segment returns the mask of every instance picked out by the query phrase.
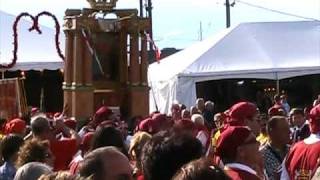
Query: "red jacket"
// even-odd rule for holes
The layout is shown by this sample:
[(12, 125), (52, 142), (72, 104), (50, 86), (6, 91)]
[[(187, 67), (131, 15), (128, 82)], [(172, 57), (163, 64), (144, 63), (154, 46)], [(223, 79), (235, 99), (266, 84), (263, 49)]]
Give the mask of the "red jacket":
[(311, 179), (314, 174), (316, 170), (320, 165), (320, 141), (317, 142), (312, 144), (307, 144), (303, 141), (300, 141), (293, 146), (289, 152), (285, 163), (288, 174), (292, 180), (297, 179)]

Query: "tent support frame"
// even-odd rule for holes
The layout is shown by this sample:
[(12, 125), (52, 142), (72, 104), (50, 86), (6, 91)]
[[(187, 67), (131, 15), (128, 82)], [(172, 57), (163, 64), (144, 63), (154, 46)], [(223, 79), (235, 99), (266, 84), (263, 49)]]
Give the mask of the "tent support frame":
[(278, 73), (276, 71), (276, 93), (279, 94), (280, 94), (280, 81), (278, 77)]

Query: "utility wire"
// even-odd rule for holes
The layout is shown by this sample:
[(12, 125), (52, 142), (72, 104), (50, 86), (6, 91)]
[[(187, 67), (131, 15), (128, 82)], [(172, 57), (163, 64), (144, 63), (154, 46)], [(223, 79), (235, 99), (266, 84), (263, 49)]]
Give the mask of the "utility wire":
[(236, 2), (249, 6), (261, 9), (272, 12), (278, 13), (284, 15), (300, 18), (308, 20), (319, 21), (320, 19), (318, 19), (307, 17), (302, 16), (290, 13), (284, 12), (277, 10), (272, 9), (257, 5), (253, 4), (240, 0), (235, 0)]

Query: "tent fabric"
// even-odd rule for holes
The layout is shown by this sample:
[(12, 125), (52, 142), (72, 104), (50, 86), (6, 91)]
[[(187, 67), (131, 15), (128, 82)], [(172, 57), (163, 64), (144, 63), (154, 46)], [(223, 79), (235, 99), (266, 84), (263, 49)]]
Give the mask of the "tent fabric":
[(196, 92), (195, 83), (205, 81), (221, 79), (242, 78), (249, 78), (279, 80), (292, 77), (320, 73), (320, 21), (297, 21), (293, 22), (273, 22), (251, 23), (244, 23), (228, 29), (201, 42), (196, 43), (188, 48), (149, 66), (148, 75), (152, 90), (150, 94), (150, 110), (154, 111), (156, 102), (161, 112), (167, 113), (172, 102), (176, 100), (190, 107), (196, 101)]
[(9, 70), (11, 71), (15, 71), (17, 70), (26, 71), (31, 70), (40, 71), (45, 69), (48, 70), (53, 70), (62, 69), (63, 67), (63, 62), (24, 62), (22, 63), (18, 63), (13, 67)]
[[(8, 70), (40, 70), (46, 69), (53, 70), (63, 68), (64, 64), (62, 59), (58, 55), (55, 45), (55, 29), (50, 28), (40, 25), (40, 29), (43, 33), (39, 35), (36, 31), (29, 32), (28, 30), (32, 25), (30, 18), (22, 18), (19, 22), (17, 29), (18, 29), (18, 54), (17, 64), (13, 68)], [(13, 57), (13, 30), (13, 26), (16, 16), (0, 11), (0, 63), (10, 63)], [(64, 47), (64, 35), (62, 31), (60, 34), (60, 47), (63, 51)], [(41, 24), (41, 17), (40, 22)]]

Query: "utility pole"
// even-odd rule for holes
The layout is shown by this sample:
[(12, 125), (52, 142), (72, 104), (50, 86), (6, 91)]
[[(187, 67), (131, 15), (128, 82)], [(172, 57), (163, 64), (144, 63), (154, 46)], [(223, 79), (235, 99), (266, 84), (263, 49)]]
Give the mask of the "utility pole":
[(230, 4), (229, 0), (226, 0), (225, 7), (226, 5), (226, 27), (229, 28), (230, 26), (231, 21), (230, 18)]
[[(147, 0), (146, 9), (147, 15), (148, 13), (148, 17), (150, 20), (150, 28), (149, 35), (152, 40), (153, 40), (153, 32), (152, 23), (153, 25), (152, 20), (152, 7), (153, 9), (152, 4), (152, 0)], [(150, 41), (149, 47), (150, 45), (150, 49), (152, 49), (152, 45), (153, 46), (151, 42)]]
[(140, 13), (140, 17), (143, 17), (143, 0), (139, 0), (139, 7)]
[(202, 30), (203, 32), (202, 27), (202, 22), (200, 20), (200, 27), (199, 38), (201, 42), (203, 39), (203, 37)]

